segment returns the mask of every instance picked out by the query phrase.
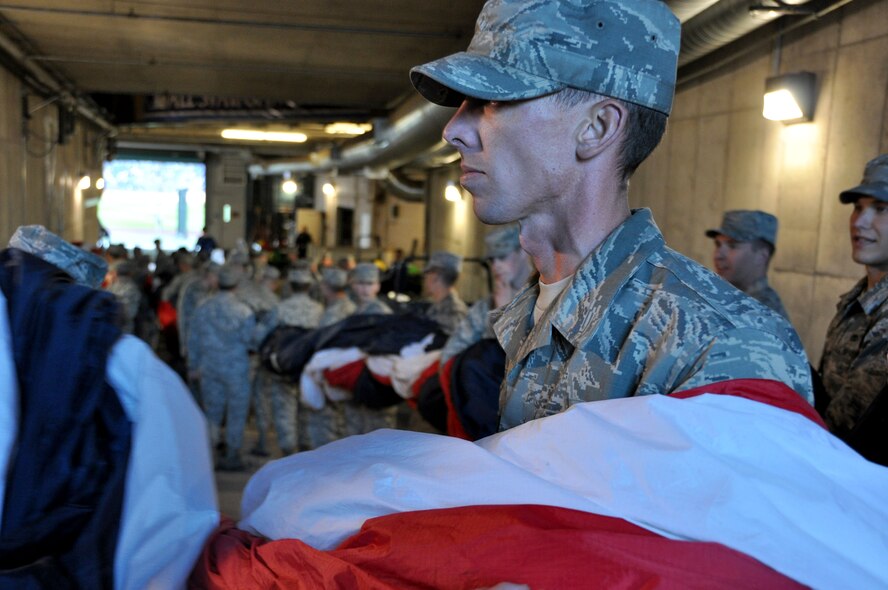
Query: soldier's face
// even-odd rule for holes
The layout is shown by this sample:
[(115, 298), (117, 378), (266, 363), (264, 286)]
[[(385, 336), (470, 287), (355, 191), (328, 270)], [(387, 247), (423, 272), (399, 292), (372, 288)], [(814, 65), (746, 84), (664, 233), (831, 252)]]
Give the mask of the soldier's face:
[(525, 282), (529, 275), (531, 270), (527, 254), (523, 250), (518, 249), (505, 256), (490, 258), (491, 269), (495, 282), (499, 282), (510, 286), (514, 288), (519, 286)]
[(751, 242), (738, 241), (723, 235), (717, 235), (714, 239), (715, 244), (714, 257), (714, 264), (717, 274), (735, 286), (741, 289), (749, 285), (757, 279), (760, 269), (756, 251)]
[(352, 288), (353, 292), (360, 302), (365, 303), (373, 300), (377, 295), (381, 286), (379, 282), (352, 282)]
[(543, 211), (552, 206), (552, 200), (570, 188), (571, 181), (576, 182), (576, 121), (565, 108), (544, 97), (522, 101), (502, 102), (466, 99), (444, 129), (444, 139), (458, 150), (462, 158), (460, 184), (473, 195), (473, 206), (476, 214), (484, 223), (499, 224), (520, 220), (537, 211)]
[(860, 197), (855, 203), (850, 219), (850, 231), (852, 250), (852, 257), (854, 261), (880, 271), (888, 271), (888, 204), (870, 197)]

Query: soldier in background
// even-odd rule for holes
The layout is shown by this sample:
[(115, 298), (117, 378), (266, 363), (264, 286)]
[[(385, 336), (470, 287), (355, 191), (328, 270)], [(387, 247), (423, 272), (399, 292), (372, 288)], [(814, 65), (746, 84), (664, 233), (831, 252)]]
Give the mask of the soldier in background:
[(321, 290), (325, 304), (325, 309), (320, 321), (319, 327), (325, 327), (338, 322), (355, 312), (356, 306), (347, 295), (346, 290), (348, 282), (348, 273), (343, 269), (327, 267), (321, 270)]
[(379, 267), (372, 263), (360, 263), (350, 272), (349, 277), (350, 286), (355, 298), (357, 307), (354, 313), (359, 314), (392, 314), (392, 309), (377, 297), (381, 287)]
[(117, 259), (109, 265), (105, 280), (105, 290), (115, 295), (120, 305), (120, 327), (125, 334), (134, 334), (137, 316), (140, 309), (142, 298), (142, 293), (133, 278), (136, 269), (132, 261), (124, 259)]
[[(218, 287), (218, 274), (221, 266), (217, 264), (209, 261), (197, 269), (197, 280), (190, 281), (181, 288), (176, 307), (176, 328), (178, 332), (180, 344), (179, 348), (180, 356), (188, 367), (188, 354), (187, 345), (189, 338), (189, 331), (192, 319), (197, 308), (205, 299), (217, 291)], [(199, 390), (199, 383), (189, 378), (186, 370), (186, 376), (190, 390), (197, 401), (202, 405)]]
[(506, 372), (500, 397), (500, 430), (562, 411), (581, 402), (649, 394), (666, 394), (720, 381), (745, 378), (771, 379), (784, 383), (813, 403), (810, 369), (799, 338), (788, 322), (732, 289), (725, 289), (713, 273), (668, 248), (648, 209), (630, 211), (628, 200), (629, 177), (661, 140), (672, 104), (680, 39), (680, 23), (665, 4), (656, 0), (599, 0), (582, 4), (512, 0), (487, 0), (469, 49), (411, 69), (411, 82), (425, 98), (440, 105), (458, 107), (442, 135), (461, 154), (461, 185), (472, 194), (474, 212), (483, 223), (496, 224), (519, 222), (521, 242), (540, 273), (540, 284), (527, 287), (507, 306), (492, 313), (493, 327), (506, 354)]
[(776, 217), (766, 212), (754, 210), (736, 210), (725, 212), (720, 227), (706, 231), (706, 235), (715, 241), (714, 264), (717, 274), (742, 291), (778, 313), (789, 321), (789, 317), (778, 294), (768, 283), (767, 271), (775, 250), (778, 221)]
[(251, 310), (235, 296), (235, 291), (242, 278), (242, 268), (227, 263), (219, 271), (218, 281), (219, 291), (203, 301), (196, 309), (188, 335), (189, 378), (200, 382), (201, 397), (209, 424), (212, 444), (218, 446), (223, 420), (225, 424), (225, 454), (216, 466), (223, 470), (243, 470), (244, 466), (241, 456), (241, 450), (250, 397), (250, 368), (249, 353), (255, 346), (256, 330), (255, 317)]
[(469, 310), (467, 315), (447, 341), (442, 351), (440, 362), (442, 367), (452, 358), (482, 339), (495, 338), (493, 329), (488, 320), (489, 312), (510, 302), (514, 297), (527, 283), (534, 271), (529, 257), (521, 248), (519, 238), (519, 227), (513, 224), (507, 226), (496, 228), (489, 232), (485, 238), (485, 255), (489, 262), (493, 279), (493, 290), (490, 295), (477, 301)]
[(423, 271), (423, 292), (432, 303), (426, 311), (426, 316), (435, 321), (441, 326), (442, 331), (448, 335), (452, 333), (468, 313), (468, 307), (459, 296), (455, 288), (462, 267), (462, 257), (449, 252), (444, 251), (434, 253), (430, 258)]
[[(283, 455), (289, 455), (297, 450), (298, 396), (298, 387), (289, 376), (283, 376), (273, 372), (260, 364), (256, 374), (254, 390), (258, 395), (260, 411), (265, 415), (271, 414), (276, 432), (278, 445)], [(289, 326), (310, 330), (318, 327), (323, 311), (322, 305), (312, 299), (308, 293), (315, 281), (313, 274), (306, 268), (295, 268), (290, 270), (287, 276), (292, 294), (278, 304), (272, 312), (262, 330), (266, 335), (279, 326)], [(259, 431), (260, 437), (254, 450), (259, 455), (268, 453), (263, 429)]]
[(853, 261), (865, 265), (865, 276), (848, 292), (842, 295), (837, 305), (837, 311), (828, 328), (820, 366), (820, 371), (826, 391), (831, 400), (826, 410), (824, 418), (831, 430), (840, 437), (847, 437), (879, 394), (888, 387), (888, 295), (888, 154), (884, 154), (867, 163), (861, 184), (840, 193), (840, 202), (854, 205), (850, 218), (850, 232)]

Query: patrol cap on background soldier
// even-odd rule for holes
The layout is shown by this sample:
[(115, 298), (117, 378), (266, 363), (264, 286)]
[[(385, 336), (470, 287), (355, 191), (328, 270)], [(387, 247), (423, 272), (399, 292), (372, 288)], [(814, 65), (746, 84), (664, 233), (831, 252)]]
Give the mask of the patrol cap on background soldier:
[(720, 227), (706, 231), (704, 235), (715, 240), (714, 266), (717, 273), (737, 288), (749, 295), (788, 319), (788, 315), (777, 292), (768, 284), (767, 270), (775, 250), (778, 225), (778, 220), (774, 215), (758, 210), (732, 210), (724, 213)]
[(231, 290), (237, 287), (240, 282), (243, 278), (243, 269), (237, 264), (231, 263), (227, 263), (219, 267), (217, 275), (218, 277), (218, 287), (222, 290)]
[(456, 254), (445, 251), (440, 251), (432, 254), (429, 259), (423, 270), (424, 274), (431, 273), (438, 273), (447, 285), (454, 285), (459, 277), (462, 267), (462, 257)]

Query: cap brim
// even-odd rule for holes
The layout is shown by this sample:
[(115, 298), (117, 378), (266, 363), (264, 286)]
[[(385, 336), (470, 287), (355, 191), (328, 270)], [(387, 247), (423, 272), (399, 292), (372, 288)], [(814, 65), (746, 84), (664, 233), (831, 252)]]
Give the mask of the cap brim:
[(841, 192), (839, 197), (842, 204), (847, 204), (855, 202), (861, 197), (871, 197), (884, 202), (888, 202), (888, 186), (881, 186), (870, 184), (863, 184), (856, 187)]
[(719, 235), (728, 235), (720, 228), (716, 229), (711, 229), (706, 231), (705, 233), (706, 237), (710, 238), (714, 238)]
[(410, 72), (411, 81), (418, 92), (429, 101), (439, 105), (452, 107), (459, 106), (465, 97), (486, 100), (497, 100), (510, 101), (534, 98), (555, 92), (565, 87), (563, 83), (540, 77), (515, 68), (498, 63), (486, 56), (464, 52), (461, 52), (412, 68)]

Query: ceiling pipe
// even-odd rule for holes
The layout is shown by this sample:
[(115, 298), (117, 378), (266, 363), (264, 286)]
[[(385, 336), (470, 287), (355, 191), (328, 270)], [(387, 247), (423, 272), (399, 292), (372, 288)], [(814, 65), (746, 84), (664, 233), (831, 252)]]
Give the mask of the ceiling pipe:
[(32, 61), (19, 46), (0, 31), (0, 48), (17, 66), (24, 73), (32, 79), (23, 81), (27, 84), (33, 85), (35, 89), (41, 93), (53, 94), (59, 96), (63, 104), (70, 105), (83, 117), (110, 134), (115, 133), (115, 128), (81, 98), (77, 96), (69, 89), (69, 85), (60, 81), (53, 75)]
[(414, 94), (397, 108), (391, 116), (374, 126), (373, 138), (353, 144), (320, 156), (316, 155), (308, 161), (255, 164), (250, 167), (250, 173), (256, 176), (281, 174), (285, 172), (296, 174), (331, 171), (346, 172), (383, 167), (390, 170), (410, 162), (440, 142), (443, 127), (453, 114), (453, 109), (439, 106), (425, 100), (418, 94)]
[(413, 184), (402, 178), (393, 171), (389, 171), (384, 180), (385, 187), (388, 192), (396, 197), (409, 202), (424, 202), (426, 195), (426, 183), (417, 184)]

